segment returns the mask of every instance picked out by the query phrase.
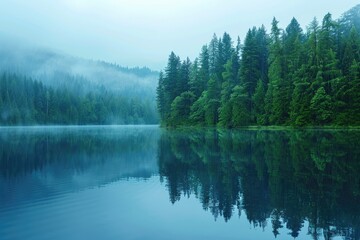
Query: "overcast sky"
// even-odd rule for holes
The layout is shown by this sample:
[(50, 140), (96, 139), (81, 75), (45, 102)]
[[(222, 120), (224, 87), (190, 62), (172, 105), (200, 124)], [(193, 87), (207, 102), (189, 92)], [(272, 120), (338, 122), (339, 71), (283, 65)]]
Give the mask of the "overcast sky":
[(234, 41), (239, 34), (242, 40), (250, 27), (264, 25), (269, 30), (271, 21), (274, 15), (280, 22), (280, 26), (284, 28), (290, 21), (292, 17), (296, 17), (304, 29), (316, 15), (320, 21), (327, 12), (332, 13), (334, 19), (338, 18), (343, 12), (358, 4), (359, 0), (251, 0), (247, 1), (239, 0), (0, 0), (0, 38), (15, 39), (38, 46), (42, 46), (73, 55), (91, 59), (99, 59), (120, 64), (124, 66), (147, 66), (155, 70), (161, 70), (165, 65), (169, 54), (172, 50), (182, 58), (189, 56), (192, 60), (199, 54), (202, 45), (210, 41), (214, 32), (220, 37), (225, 31), (231, 34)]

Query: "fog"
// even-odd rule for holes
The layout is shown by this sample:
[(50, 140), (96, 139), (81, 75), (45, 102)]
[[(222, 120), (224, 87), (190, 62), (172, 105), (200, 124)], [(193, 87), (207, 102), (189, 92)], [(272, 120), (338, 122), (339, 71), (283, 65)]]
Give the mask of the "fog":
[(32, 46), (26, 42), (16, 41), (4, 37), (0, 42), (1, 47), (0, 50), (0, 71), (20, 74), (37, 80), (41, 80), (44, 84), (56, 87), (63, 84), (68, 84), (69, 78), (76, 78), (76, 80), (84, 82), (84, 87), (88, 87), (95, 88), (103, 86), (108, 90), (114, 91), (123, 95), (131, 94), (141, 96), (145, 95), (155, 97), (155, 90), (157, 83), (158, 72), (145, 68), (128, 69), (104, 62), (89, 60), (54, 51), (49, 49)]
[(208, 42), (215, 32), (220, 37), (225, 30), (234, 38), (239, 35), (243, 39), (249, 27), (264, 25), (269, 31), (272, 18), (276, 16), (283, 28), (289, 23), (292, 17), (296, 17), (304, 29), (314, 16), (321, 20), (324, 15), (329, 12), (333, 14), (334, 19), (338, 18), (341, 14), (357, 4), (357, 0), (338, 1), (316, 0), (318, 1), (302, 0), (291, 1), (275, 0), (271, 1), (257, 0), (250, 1), (232, 0), (223, 1), (217, 0), (210, 1), (200, 0), (156, 0), (152, 1), (140, 0), (59, 0), (55, 1), (37, 0), (28, 1), (22, 0), (1, 0), (0, 5), (0, 38), (9, 37), (22, 40), (31, 44), (52, 49), (58, 52), (63, 52), (79, 57), (117, 63), (123, 66), (147, 66), (156, 70), (163, 69), (166, 63), (168, 54), (172, 51), (184, 58), (188, 55), (192, 60), (196, 57), (202, 45)]
[(7, 37), (0, 40), (0, 125), (31, 125), (38, 124), (42, 125), (65, 124), (151, 124), (158, 123), (158, 116), (156, 108), (156, 89), (159, 73), (144, 67), (129, 68), (120, 66), (116, 64), (98, 60), (90, 60), (47, 48), (37, 46), (27, 42), (12, 39)]

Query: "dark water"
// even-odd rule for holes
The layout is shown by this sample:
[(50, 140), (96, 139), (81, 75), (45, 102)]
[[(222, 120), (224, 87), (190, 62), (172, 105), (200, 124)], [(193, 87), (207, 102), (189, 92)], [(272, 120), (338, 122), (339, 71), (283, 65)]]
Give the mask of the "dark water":
[(221, 131), (212, 129), (200, 130), (166, 131), (154, 126), (92, 127), (0, 128), (0, 239), (67, 239), (261, 239), (322, 239), (360, 239), (360, 131), (322, 130), (290, 131)]

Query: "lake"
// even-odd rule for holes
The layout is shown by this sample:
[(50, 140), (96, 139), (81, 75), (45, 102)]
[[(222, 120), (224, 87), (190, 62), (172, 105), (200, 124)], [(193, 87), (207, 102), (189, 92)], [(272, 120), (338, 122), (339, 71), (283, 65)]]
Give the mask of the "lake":
[(90, 126), (86, 127), (26, 127), (0, 128), (0, 240), (80, 239), (276, 239), (360, 239), (360, 131), (354, 130), (226, 130), (204, 129), (165, 130), (155, 126)]

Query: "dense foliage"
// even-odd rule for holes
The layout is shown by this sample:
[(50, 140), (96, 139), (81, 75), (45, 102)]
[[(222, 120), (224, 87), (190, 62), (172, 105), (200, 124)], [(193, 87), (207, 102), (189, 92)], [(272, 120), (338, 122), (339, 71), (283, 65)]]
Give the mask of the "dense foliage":
[(68, 76), (69, 83), (71, 84), (60, 86), (56, 88), (45, 85), (41, 82), (14, 74), (9, 74), (3, 73), (0, 77), (0, 125), (19, 125), (42, 124), (142, 124), (146, 123), (151, 124), (157, 123), (157, 114), (148, 98), (142, 99), (138, 97), (133, 97), (123, 96), (113, 91), (106, 90), (103, 86), (91, 91), (81, 91), (86, 81), (80, 81), (76, 78)]
[(285, 30), (279, 28), (278, 21), (274, 18), (272, 24), (271, 31), (268, 35), (264, 27), (249, 29), (242, 46), (238, 38), (235, 48), (230, 36), (225, 32), (221, 39), (215, 35), (209, 44), (202, 47), (200, 55), (192, 64), (189, 59), (182, 61), (172, 52), (169, 57), (167, 66), (164, 72), (160, 74), (157, 92), (157, 100), (162, 126), (194, 125), (232, 127), (255, 125), (293, 125), (297, 126), (316, 125), (360, 125), (360, 22), (360, 4), (347, 12), (337, 21), (333, 20), (330, 13), (325, 16), (321, 24), (314, 18), (305, 34), (297, 21), (294, 17)]

